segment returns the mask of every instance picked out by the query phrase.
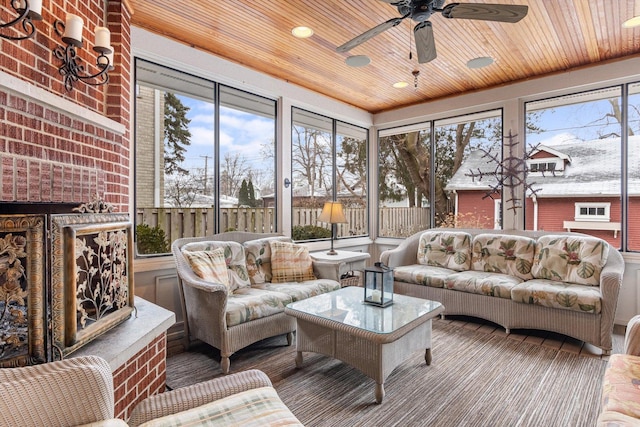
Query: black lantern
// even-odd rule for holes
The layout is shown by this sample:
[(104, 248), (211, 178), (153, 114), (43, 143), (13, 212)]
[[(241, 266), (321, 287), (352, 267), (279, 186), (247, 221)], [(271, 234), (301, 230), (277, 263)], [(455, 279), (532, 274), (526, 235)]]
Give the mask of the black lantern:
[(393, 302), (393, 285), (394, 281), (393, 274), (393, 269), (377, 261), (373, 267), (364, 268), (364, 302), (368, 304), (384, 307), (391, 305)]

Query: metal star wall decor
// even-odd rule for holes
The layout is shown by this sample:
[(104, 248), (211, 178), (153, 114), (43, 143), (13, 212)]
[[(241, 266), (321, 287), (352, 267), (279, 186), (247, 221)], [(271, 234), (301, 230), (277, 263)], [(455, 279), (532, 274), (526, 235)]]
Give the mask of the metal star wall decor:
[(494, 200), (494, 195), (501, 195), (505, 203), (506, 208), (510, 210), (514, 210), (522, 208), (524, 204), (516, 189), (523, 185), (524, 191), (520, 194), (525, 194), (528, 190), (532, 196), (541, 190), (540, 188), (533, 188), (536, 182), (527, 182), (526, 178), (529, 169), (527, 161), (531, 158), (532, 153), (537, 150), (538, 145), (534, 146), (529, 152), (525, 152), (522, 158), (514, 156), (514, 149), (519, 143), (510, 130), (507, 139), (509, 141), (504, 143), (504, 147), (508, 149), (508, 156), (500, 160), (501, 153), (492, 153), (492, 149), (487, 150), (479, 148), (484, 153), (483, 158), (487, 158), (487, 163), (496, 165), (494, 170), (490, 172), (484, 172), (479, 169), (465, 174), (475, 180), (481, 181), (483, 177), (488, 176), (495, 177), (497, 183), (489, 185), (489, 189), (483, 197), (483, 199), (488, 197)]

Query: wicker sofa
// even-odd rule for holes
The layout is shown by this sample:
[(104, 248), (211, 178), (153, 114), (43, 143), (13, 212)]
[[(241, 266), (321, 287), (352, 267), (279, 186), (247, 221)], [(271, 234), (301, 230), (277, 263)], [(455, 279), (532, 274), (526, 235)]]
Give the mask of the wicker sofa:
[(610, 354), (612, 347), (612, 332), (615, 312), (624, 269), (624, 262), (620, 253), (603, 240), (579, 233), (563, 233), (444, 228), (421, 231), (404, 240), (398, 247), (383, 252), (380, 258), (383, 263), (394, 268), (394, 292), (440, 301), (445, 307), (444, 315), (466, 315), (485, 319), (503, 326), (508, 333), (513, 329), (536, 329), (557, 332), (592, 344), (602, 349), (604, 354)]
[[(295, 319), (284, 314), (284, 308), (288, 303), (340, 288), (338, 266), (334, 263), (315, 261), (309, 257), (306, 248), (292, 243), (290, 238), (276, 234), (264, 234), (244, 232), (227, 232), (205, 237), (177, 239), (171, 244), (179, 279), (185, 317), (185, 331), (186, 345), (188, 349), (191, 338), (200, 340), (220, 350), (222, 371), (228, 374), (230, 367), (230, 357), (234, 352), (251, 344), (269, 337), (286, 334), (290, 346), (296, 324)], [(194, 271), (193, 257), (197, 254), (211, 255), (212, 251), (223, 252), (226, 266), (224, 276), (231, 281), (223, 285), (222, 280), (204, 279)], [(299, 251), (291, 257), (286, 254), (291, 251)], [(273, 248), (280, 248), (277, 253), (272, 253)], [(312, 271), (309, 275), (309, 265)]]

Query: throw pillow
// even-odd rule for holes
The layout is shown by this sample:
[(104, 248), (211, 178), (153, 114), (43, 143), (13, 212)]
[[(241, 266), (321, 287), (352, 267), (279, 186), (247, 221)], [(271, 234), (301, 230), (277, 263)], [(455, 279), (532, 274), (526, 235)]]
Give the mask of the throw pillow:
[(457, 271), (462, 271), (469, 270), (471, 265), (471, 234), (464, 232), (440, 231), (427, 231), (422, 234), (419, 240), (417, 259), (418, 263), (425, 265), (446, 268)]
[(609, 248), (609, 244), (604, 240), (594, 237), (566, 235), (546, 235), (538, 238), (532, 272), (534, 278), (596, 286), (600, 285), (600, 274), (607, 260)]
[(195, 274), (202, 279), (206, 281), (222, 284), (231, 291), (229, 277), (227, 270), (223, 248), (218, 248), (214, 250), (190, 251), (183, 250), (182, 252), (185, 256)]
[(231, 289), (234, 290), (238, 288), (250, 286), (249, 276), (246, 266), (244, 246), (238, 242), (228, 241), (204, 241), (189, 243), (183, 246), (183, 250), (193, 251), (206, 250), (212, 250), (222, 248), (224, 252), (225, 261), (229, 271), (228, 271)]
[(301, 282), (316, 279), (313, 270), (312, 260), (307, 247), (295, 243), (276, 241), (270, 241), (272, 278), (271, 283)]
[(246, 261), (246, 265), (250, 281), (252, 285), (262, 284), (271, 282), (272, 278), (271, 257), (270, 241), (278, 241), (291, 242), (291, 238), (284, 236), (279, 237), (269, 237), (247, 241), (243, 243), (245, 249)]

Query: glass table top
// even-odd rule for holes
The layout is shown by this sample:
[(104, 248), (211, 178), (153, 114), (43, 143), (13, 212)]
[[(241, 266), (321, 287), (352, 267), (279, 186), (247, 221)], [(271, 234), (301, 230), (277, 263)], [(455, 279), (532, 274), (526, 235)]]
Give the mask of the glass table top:
[(358, 287), (346, 287), (339, 290), (319, 295), (306, 299), (288, 304), (287, 309), (316, 316), (377, 333), (391, 333), (416, 320), (421, 317), (429, 314), (441, 307), (439, 302), (433, 301), (397, 294), (393, 295), (393, 304), (384, 308), (364, 303), (364, 288)]

